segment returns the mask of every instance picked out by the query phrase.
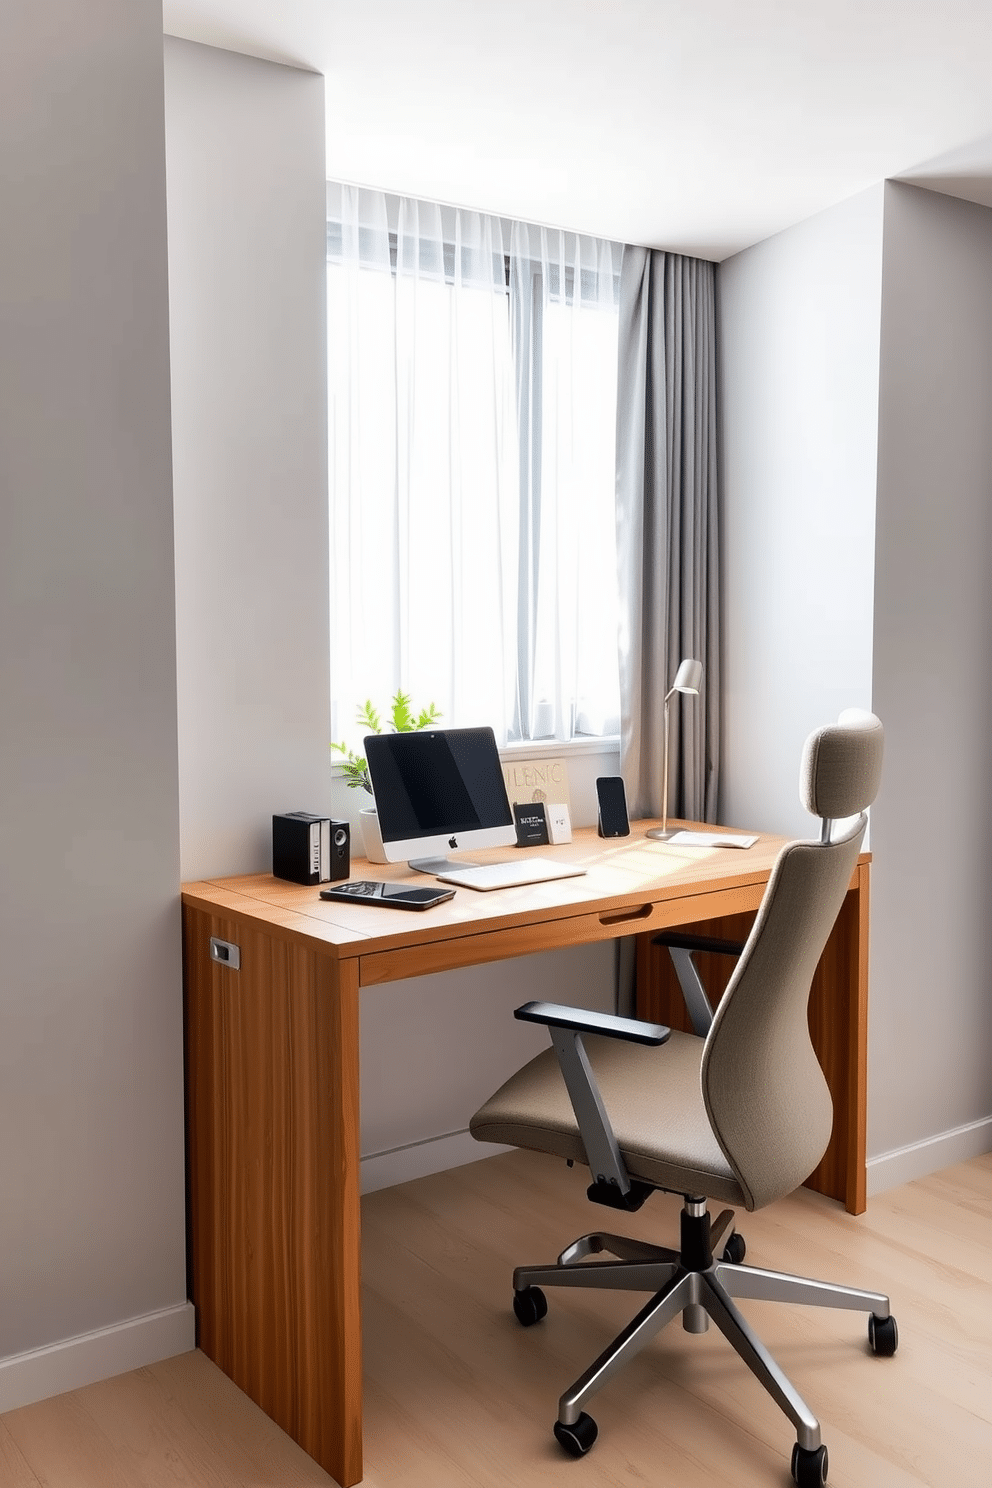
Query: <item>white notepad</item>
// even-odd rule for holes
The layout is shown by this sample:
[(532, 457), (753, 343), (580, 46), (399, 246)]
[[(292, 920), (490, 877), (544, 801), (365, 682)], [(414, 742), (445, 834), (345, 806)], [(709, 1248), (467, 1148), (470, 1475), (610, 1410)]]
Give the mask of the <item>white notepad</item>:
[(758, 839), (757, 835), (745, 835), (722, 833), (711, 833), (686, 830), (679, 830), (668, 839), (671, 844), (698, 847), (721, 847), (750, 848)]
[(582, 875), (587, 871), (583, 867), (536, 857), (513, 861), (482, 865), (467, 864), (464, 868), (451, 869), (434, 875), (441, 881), (478, 890), (487, 891)]

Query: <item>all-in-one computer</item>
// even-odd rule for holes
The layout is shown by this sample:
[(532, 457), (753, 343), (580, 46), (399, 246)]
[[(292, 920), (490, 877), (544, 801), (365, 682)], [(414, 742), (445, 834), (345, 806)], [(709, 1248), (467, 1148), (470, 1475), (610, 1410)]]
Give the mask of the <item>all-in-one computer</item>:
[(408, 862), (411, 868), (464, 886), (489, 889), (580, 874), (583, 868), (546, 859), (529, 858), (506, 864), (476, 865), (448, 857), (448, 852), (516, 845), (516, 831), (492, 728), (483, 727), (369, 735), (364, 742), (383, 847), (387, 862)]

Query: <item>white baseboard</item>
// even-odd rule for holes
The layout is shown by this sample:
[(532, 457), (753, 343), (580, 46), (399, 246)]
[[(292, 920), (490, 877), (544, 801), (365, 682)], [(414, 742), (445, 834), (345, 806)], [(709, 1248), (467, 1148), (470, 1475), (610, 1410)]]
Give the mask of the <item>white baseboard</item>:
[[(872, 1196), (992, 1150), (992, 1116), (893, 1151), (869, 1159), (867, 1163), (867, 1194)], [(361, 1193), (368, 1193), (476, 1161), (512, 1149), (497, 1144), (477, 1143), (466, 1129), (363, 1157), (361, 1161)]]
[(869, 1159), (867, 1163), (867, 1192), (869, 1196), (881, 1193), (980, 1155), (992, 1151), (992, 1116), (910, 1145)]
[(512, 1149), (498, 1144), (477, 1142), (466, 1129), (361, 1158), (361, 1193), (368, 1193), (483, 1159)]
[(84, 1335), (56, 1342), (43, 1348), (0, 1359), (0, 1414), (192, 1350), (195, 1346), (195, 1313), (192, 1303), (185, 1302), (177, 1306), (135, 1318)]

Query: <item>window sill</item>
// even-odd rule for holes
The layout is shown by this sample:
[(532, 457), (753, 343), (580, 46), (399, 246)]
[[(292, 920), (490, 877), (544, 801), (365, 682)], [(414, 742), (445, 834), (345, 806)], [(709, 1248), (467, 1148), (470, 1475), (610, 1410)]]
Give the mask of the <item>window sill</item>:
[[(618, 735), (598, 737), (587, 737), (569, 741), (556, 740), (514, 741), (499, 748), (500, 759), (507, 762), (540, 758), (565, 758), (618, 752), (620, 743)], [(344, 770), (340, 762), (334, 760), (331, 765), (331, 779), (344, 779)], [(363, 793), (362, 804), (366, 804)]]
[(620, 745), (619, 735), (599, 737), (587, 737), (566, 741), (559, 740), (515, 741), (500, 747), (499, 753), (502, 759), (514, 759), (544, 757), (563, 757), (618, 752)]

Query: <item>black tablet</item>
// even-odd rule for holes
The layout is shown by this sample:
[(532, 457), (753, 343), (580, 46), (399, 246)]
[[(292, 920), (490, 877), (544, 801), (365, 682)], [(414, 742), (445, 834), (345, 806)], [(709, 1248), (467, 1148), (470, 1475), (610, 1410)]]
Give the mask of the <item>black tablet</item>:
[(320, 891), (321, 899), (364, 903), (411, 910), (424, 910), (454, 897), (455, 890), (435, 885), (420, 887), (370, 880), (353, 880)]

